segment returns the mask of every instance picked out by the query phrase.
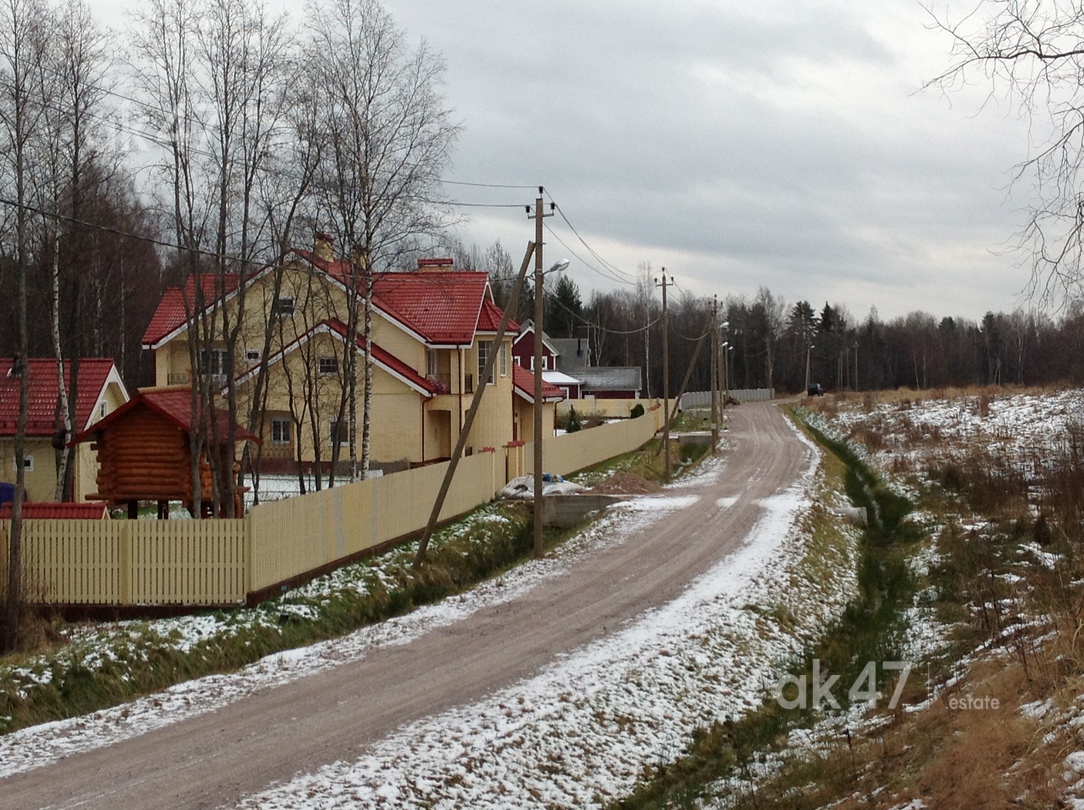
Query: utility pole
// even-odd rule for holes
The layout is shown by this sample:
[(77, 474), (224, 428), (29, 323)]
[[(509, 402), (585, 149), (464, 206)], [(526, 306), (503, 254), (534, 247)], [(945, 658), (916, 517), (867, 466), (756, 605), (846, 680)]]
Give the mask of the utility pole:
[(664, 452), (664, 481), (669, 484), (671, 475), (669, 436), (670, 414), (669, 387), (668, 323), (667, 287), (673, 284), (672, 278), (669, 283), (663, 266), (661, 280), (656, 280), (656, 286), (661, 286), (662, 292), (662, 331), (663, 353), (663, 378), (664, 412), (663, 446)]
[(710, 385), (711, 389), (710, 405), (711, 411), (710, 419), (711, 425), (712, 454), (716, 456), (719, 437), (718, 420), (718, 368), (719, 334), (718, 323), (718, 299), (715, 295), (713, 302), (713, 309), (711, 331)]
[(492, 374), (503, 338), (512, 313), (517, 306), (530, 264), (530, 255), (536, 251), (536, 243), (530, 242), (528, 246), (518, 275), (505, 308), (494, 339), (496, 350), (490, 353), (475, 390), (447, 469), (443, 479), (413, 563), (414, 568), (420, 568), (425, 561), (427, 550), (464, 449), (487, 386), (486, 382)]
[(542, 426), (543, 396), (542, 357), (543, 305), (543, 221), (544, 217), (553, 215), (554, 203), (549, 213), (543, 211), (543, 187), (539, 186), (533, 214), (527, 205), (528, 217), (533, 216), (535, 223), (534, 318), (534, 395), (533, 414), (534, 418), (533, 523), (534, 557), (538, 559), (544, 555), (542, 509), (543, 499), (543, 431)]

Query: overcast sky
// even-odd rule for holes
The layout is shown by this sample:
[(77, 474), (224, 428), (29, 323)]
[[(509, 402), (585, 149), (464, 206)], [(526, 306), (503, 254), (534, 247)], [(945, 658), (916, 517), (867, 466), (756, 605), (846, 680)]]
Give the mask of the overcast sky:
[[(1007, 106), (982, 105), (988, 86), (947, 97), (920, 87), (948, 66), (948, 40), (928, 28), (930, 19), (917, 0), (780, 0), (659, 3), (655, 0), (548, 0), (544, 2), (385, 0), (386, 7), (413, 42), (422, 38), (446, 60), (447, 99), (464, 129), (447, 179), (468, 183), (543, 186), (587, 243), (607, 261), (633, 275), (642, 261), (673, 274), (681, 288), (701, 295), (753, 294), (763, 284), (789, 302), (842, 303), (859, 319), (874, 305), (885, 319), (916, 310), (978, 318), (986, 311), (1019, 307), (1028, 270), (1004, 251), (1026, 217), (1027, 187), (1009, 189), (1013, 166), (1027, 155), (1027, 128)], [(533, 230), (522, 208), (468, 208), (462, 237), (484, 249), (498, 238), (518, 263)], [(545, 260), (569, 256), (572, 276), (583, 290), (614, 287), (565, 223), (554, 217)], [(448, 185), (448, 194), (463, 202), (494, 205), (532, 202), (536, 191)]]
[[(1012, 185), (1013, 168), (1028, 155), (1028, 127), (1008, 105), (988, 100), (989, 85), (967, 88), (949, 97), (921, 86), (949, 66), (949, 38), (932, 30), (921, 0), (779, 0), (694, 2), (646, 0), (382, 0), (413, 46), (423, 39), (446, 61), (446, 98), (463, 130), (447, 175), (447, 195), (463, 203), (461, 239), (484, 249), (499, 239), (518, 265), (534, 227), (523, 210), (542, 185), (593, 251), (631, 277), (642, 262), (673, 275), (681, 289), (704, 295), (753, 295), (762, 284), (787, 301), (842, 304), (859, 320), (874, 306), (885, 320), (915, 310), (978, 319), (987, 311), (1009, 311), (1029, 304), (1021, 295), (1030, 274), (1020, 255), (1008, 251), (1026, 218), (1030, 188)], [(583, 293), (620, 286), (559, 216), (547, 220), (546, 263), (565, 256)], [(139, 0), (97, 0), (108, 22)], [(958, 18), (978, 0), (937, 0)], [(304, 0), (270, 0), (301, 21)], [(512, 185), (520, 188), (488, 188), (462, 184)]]

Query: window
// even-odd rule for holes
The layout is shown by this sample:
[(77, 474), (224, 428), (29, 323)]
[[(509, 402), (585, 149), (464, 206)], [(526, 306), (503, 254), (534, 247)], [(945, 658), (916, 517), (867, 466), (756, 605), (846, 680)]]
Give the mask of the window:
[(260, 360), (260, 350), (250, 349), (245, 351), (245, 355), (246, 361), (252, 363), (258, 363)]
[[(478, 352), (478, 376), (479, 382), (483, 381), (485, 368), (492, 351), (492, 341), (479, 341)], [(492, 385), (495, 381), (492, 370), (490, 376), (486, 382)]]
[(272, 443), (276, 445), (287, 445), (291, 444), (291, 422), (289, 418), (283, 417), (273, 417), (271, 423)]
[(338, 374), (338, 360), (337, 356), (325, 356), (318, 359), (318, 366), (319, 374), (327, 376)]
[(501, 377), (508, 377), (508, 347), (506, 343), (502, 342), (499, 354), (499, 372)]
[(522, 368), (522, 358), (518, 356), (514, 356), (514, 362), (516, 366), (521, 366)]
[[(24, 455), (24, 470), (27, 472), (33, 472), (35, 468), (33, 455), (29, 453)], [(13, 457), (12, 463), (13, 471), (18, 469), (15, 459)]]
[(107, 414), (108, 408), (106, 402), (101, 402), (99, 405), (99, 419), (104, 418)]
[(329, 425), (329, 443), (333, 446), (337, 440), (340, 446), (344, 446), (348, 445), (349, 436), (348, 429), (348, 423), (341, 423), (336, 419), (331, 419)]
[(204, 351), (203, 358), (204, 369), (206, 373), (219, 376), (225, 376), (227, 372), (228, 366), (226, 349), (213, 348)]
[(278, 297), (272, 306), (272, 315), (280, 317), (293, 317), (295, 306), (295, 299), (292, 297)]
[(438, 373), (438, 357), (436, 349), (429, 349), (427, 352), (427, 377), (436, 381)]

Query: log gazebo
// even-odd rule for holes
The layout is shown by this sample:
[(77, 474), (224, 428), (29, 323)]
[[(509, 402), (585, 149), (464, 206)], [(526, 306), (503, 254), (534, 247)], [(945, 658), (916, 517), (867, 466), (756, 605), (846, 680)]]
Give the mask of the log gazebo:
[[(194, 492), (191, 468), (191, 435), (200, 421), (193, 418), (191, 389), (175, 388), (144, 389), (122, 406), (73, 439), (72, 444), (91, 441), (100, 466), (97, 476), (97, 492), (86, 496), (88, 500), (105, 501), (112, 507), (126, 504), (129, 518), (137, 518), (139, 501), (157, 501), (159, 519), (168, 518), (168, 503), (179, 500), (194, 515)], [(213, 448), (218, 461), (217, 468), (236, 475), (239, 468), (228, 440), (229, 417), (225, 410), (216, 410), (214, 435), (217, 442)], [(213, 438), (205, 435), (199, 461), (201, 516), (209, 516), (213, 499), (213, 473), (208, 454)], [(236, 442), (261, 440), (239, 426), (235, 426)], [(243, 489), (235, 489), (234, 515), (243, 515)], [(223, 504), (218, 517), (226, 515)]]

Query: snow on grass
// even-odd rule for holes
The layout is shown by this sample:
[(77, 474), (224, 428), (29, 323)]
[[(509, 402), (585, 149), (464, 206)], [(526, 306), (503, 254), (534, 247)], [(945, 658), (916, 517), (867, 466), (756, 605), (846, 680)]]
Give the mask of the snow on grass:
[[(668, 496), (664, 494), (619, 505), (545, 559), (529, 562), (500, 577), (466, 592), (340, 638), (296, 650), (272, 654), (234, 674), (210, 676), (179, 684), (159, 694), (86, 716), (32, 727), (0, 737), (0, 777), (38, 767), (75, 752), (113, 743), (227, 705), (252, 693), (302, 678), (344, 662), (363, 659), (370, 649), (407, 644), (418, 637), (464, 619), (476, 611), (516, 599), (550, 578), (561, 576), (584, 553), (621, 543), (633, 532), (652, 525), (691, 500), (688, 496)], [(409, 564), (413, 546), (382, 558), (383, 566), (370, 570), (366, 564), (340, 569), (289, 592), (271, 612), (258, 610), (200, 616), (188, 616), (148, 622), (119, 623), (108, 641), (87, 638), (78, 665), (91, 667), (95, 658), (109, 658), (112, 645), (121, 644), (128, 635), (153, 636), (155, 644), (170, 644), (185, 652), (216, 633), (231, 632), (256, 622), (277, 623), (279, 613), (308, 614), (314, 609), (307, 604), (290, 604), (291, 599), (327, 597), (337, 589), (364, 586), (364, 575), (382, 571), (389, 579), (399, 556)], [(40, 662), (36, 665), (0, 674), (31, 689), (34, 683), (47, 683), (52, 669)], [(469, 524), (505, 518), (483, 512), (474, 514), (457, 532), (469, 531)], [(76, 644), (63, 649), (72, 654)]]

